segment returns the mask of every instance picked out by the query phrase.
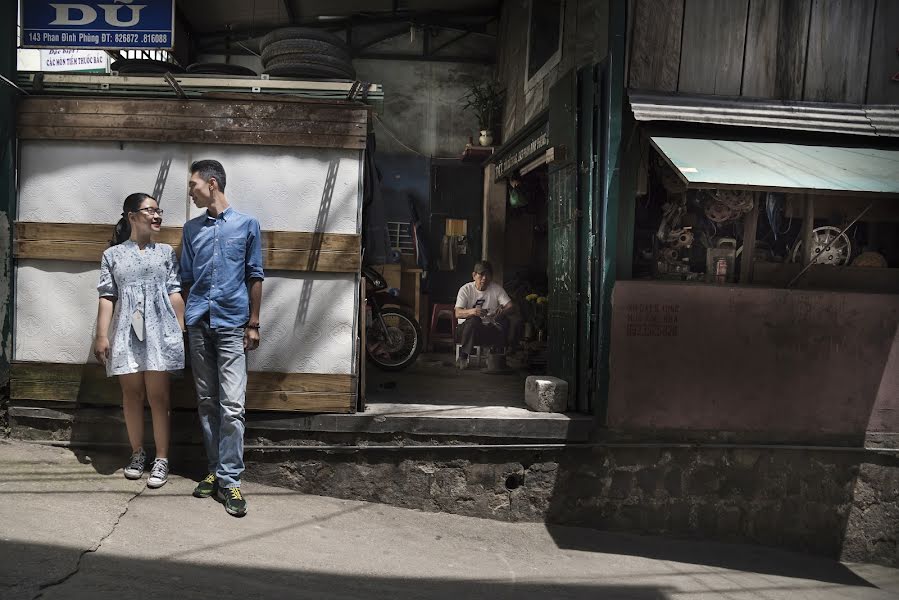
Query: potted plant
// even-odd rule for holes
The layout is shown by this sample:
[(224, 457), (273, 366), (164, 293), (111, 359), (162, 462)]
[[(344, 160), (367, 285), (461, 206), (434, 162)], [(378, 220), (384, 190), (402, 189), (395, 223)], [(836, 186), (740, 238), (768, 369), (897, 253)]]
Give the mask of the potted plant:
[(502, 109), (503, 93), (496, 82), (490, 81), (481, 84), (474, 84), (463, 98), (466, 102), (462, 109), (472, 111), (476, 116), (480, 130), (479, 142), (481, 146), (489, 146), (493, 144), (493, 133)]

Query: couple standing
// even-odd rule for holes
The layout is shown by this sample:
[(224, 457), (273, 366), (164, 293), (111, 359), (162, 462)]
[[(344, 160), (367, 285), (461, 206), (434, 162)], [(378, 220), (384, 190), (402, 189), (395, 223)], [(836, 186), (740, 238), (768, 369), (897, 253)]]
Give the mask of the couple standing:
[(152, 242), (152, 234), (160, 232), (163, 212), (154, 198), (137, 192), (126, 198), (111, 247), (103, 253), (98, 291), (100, 295), (94, 354), (106, 368), (108, 376), (118, 376), (123, 395), (123, 410), (133, 457), (123, 472), (128, 479), (141, 478), (148, 458), (143, 448), (144, 399), (150, 403), (156, 454), (146, 485), (156, 488), (167, 483), (170, 430), (169, 372), (184, 369), (184, 333), (186, 325), (209, 473), (194, 489), (194, 497), (216, 496), (230, 515), (244, 516), (248, 505), (240, 490), (240, 477), (243, 470), (244, 411), (247, 377), (246, 352), (258, 348), (263, 272), (259, 221), (230, 208), (225, 194), (226, 174), (218, 160), (200, 160), (190, 166), (189, 196), (206, 213), (184, 224), (180, 262), (171, 246)]

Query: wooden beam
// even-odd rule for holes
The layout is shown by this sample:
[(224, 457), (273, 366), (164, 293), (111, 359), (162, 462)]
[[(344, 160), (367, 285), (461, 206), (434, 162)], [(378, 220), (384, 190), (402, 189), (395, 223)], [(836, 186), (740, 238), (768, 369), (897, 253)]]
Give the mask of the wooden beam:
[(262, 102), (231, 100), (205, 100), (86, 98), (66, 98), (28, 97), (20, 103), (17, 126), (19, 139), (47, 139), (103, 141), (144, 141), (190, 143), (222, 143), (226, 144), (365, 149), (370, 110), (355, 104), (288, 102)]
[[(353, 234), (271, 231), (264, 231), (262, 236), (263, 264), (266, 269), (314, 272), (358, 272), (361, 267), (361, 236)], [(14, 257), (26, 259), (47, 259), (98, 263), (112, 236), (113, 225), (19, 222), (15, 224), (14, 243)], [(167, 227), (154, 237), (156, 241), (169, 244), (180, 254), (181, 227)]]
[[(246, 408), (250, 410), (269, 410), (293, 412), (355, 412), (356, 392), (356, 379), (353, 375), (335, 374), (250, 372), (248, 376)], [(115, 377), (106, 377), (105, 368), (96, 364), (81, 365), (19, 362), (12, 365), (10, 397), (15, 400), (74, 402), (81, 404), (121, 405), (121, 390)], [(178, 408), (196, 408), (196, 400), (192, 374), (188, 368), (181, 377), (172, 378), (172, 406)]]
[(814, 225), (814, 196), (811, 194), (806, 194), (805, 197), (803, 218), (801, 236), (802, 241), (801, 254), (801, 265), (805, 266), (811, 261), (811, 253)]
[(754, 254), (756, 243), (758, 221), (760, 212), (760, 204), (765, 194), (757, 191), (754, 195), (753, 209), (744, 217), (744, 230), (741, 262), (740, 279), (740, 283), (747, 284), (753, 282)]

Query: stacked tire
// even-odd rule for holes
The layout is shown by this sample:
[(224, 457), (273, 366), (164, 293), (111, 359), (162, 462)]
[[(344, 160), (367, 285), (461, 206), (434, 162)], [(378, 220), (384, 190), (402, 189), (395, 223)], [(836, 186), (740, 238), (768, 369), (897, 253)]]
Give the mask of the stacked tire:
[(346, 79), (355, 80), (356, 76), (349, 49), (342, 39), (331, 33), (317, 29), (292, 27), (275, 30), (264, 36), (260, 42), (262, 60), (265, 72), (272, 76), (289, 77), (305, 79)]

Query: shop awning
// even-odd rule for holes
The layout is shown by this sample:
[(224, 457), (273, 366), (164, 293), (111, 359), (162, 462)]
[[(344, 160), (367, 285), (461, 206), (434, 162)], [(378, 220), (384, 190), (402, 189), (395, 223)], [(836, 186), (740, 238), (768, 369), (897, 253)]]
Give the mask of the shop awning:
[(899, 151), (865, 148), (818, 146), (778, 143), (652, 136), (651, 140), (656, 149), (665, 157), (689, 188), (736, 187), (746, 189), (781, 191), (821, 191), (899, 194)]

